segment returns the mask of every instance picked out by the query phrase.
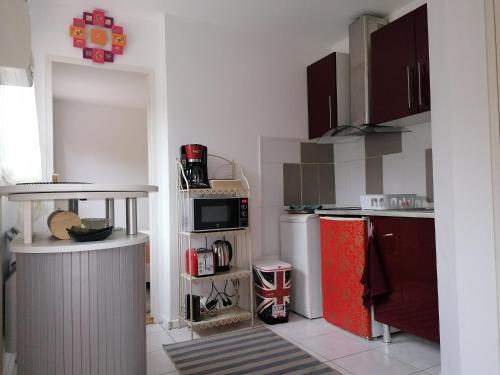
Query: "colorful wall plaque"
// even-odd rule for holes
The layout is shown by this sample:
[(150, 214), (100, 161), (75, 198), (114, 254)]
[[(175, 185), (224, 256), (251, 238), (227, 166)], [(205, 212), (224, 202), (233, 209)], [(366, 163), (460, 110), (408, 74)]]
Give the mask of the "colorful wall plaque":
[[(114, 55), (122, 55), (127, 42), (127, 36), (124, 34), (122, 26), (115, 25), (113, 18), (106, 16), (105, 11), (101, 9), (95, 9), (91, 12), (83, 12), (83, 18), (73, 18), (73, 22), (69, 29), (69, 34), (73, 41), (73, 47), (82, 49), (83, 58), (88, 59), (92, 59), (94, 63), (114, 62)], [(109, 40), (111, 46), (106, 49)]]

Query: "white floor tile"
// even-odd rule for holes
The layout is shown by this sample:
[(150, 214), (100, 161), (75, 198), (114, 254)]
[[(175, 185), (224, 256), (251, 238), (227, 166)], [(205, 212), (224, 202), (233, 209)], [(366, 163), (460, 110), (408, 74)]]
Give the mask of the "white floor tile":
[(380, 347), (385, 345), (382, 340), (382, 338), (378, 338), (373, 340), (369, 340), (363, 337), (353, 334), (338, 327), (333, 325), (325, 320), (323, 319), (318, 319), (317, 321), (316, 319), (317, 324), (323, 325), (328, 327), (336, 332), (338, 332), (361, 343), (370, 347), (371, 348), (375, 348)]
[(336, 364), (332, 361), (328, 362), (326, 362), (327, 365), (335, 370), (339, 372), (343, 375), (354, 375), (354, 374)]
[(173, 363), (168, 356), (164, 350), (159, 350), (151, 353), (147, 353), (147, 375), (158, 375), (175, 371), (175, 367)]
[(307, 339), (335, 332), (335, 329), (319, 323), (315, 320), (309, 320), (302, 317), (299, 321), (297, 317), (293, 317), (295, 318), (287, 323), (274, 325), (268, 327), (283, 336), (283, 337), (291, 339), (298, 342), (302, 342)]
[(391, 344), (385, 345), (377, 349), (378, 350), (390, 356), (413, 366), (420, 370), (424, 370), (436, 366), (440, 364), (440, 352), (439, 345), (406, 333), (394, 334), (391, 340)]
[(163, 345), (166, 344), (170, 344), (176, 342), (165, 332), (156, 332), (158, 333), (153, 333), (146, 336), (147, 350), (148, 353), (158, 351), (163, 349)]
[(290, 339), (287, 339), (288, 341), (292, 343), (298, 347), (302, 350), (314, 357), (320, 361), (325, 363), (329, 361), (328, 359), (322, 356), (318, 353), (307, 347), (306, 347), (300, 343), (297, 342)]
[[(174, 328), (170, 330), (167, 331), (167, 332), (171, 338), (172, 337), (175, 341), (176, 342), (182, 342), (186, 341), (191, 340), (191, 333), (187, 326), (182, 328)], [(201, 337), (196, 333), (198, 332), (193, 332), (193, 338), (195, 339)]]
[(334, 363), (357, 375), (407, 375), (412, 374), (418, 371), (418, 369), (389, 356), (375, 349), (371, 350), (345, 357), (335, 360)]
[[(380, 340), (374, 340), (370, 341), (352, 334), (330, 324), (323, 319), (310, 320), (292, 313), (289, 318), (289, 323), (265, 326), (279, 334), (339, 372), (346, 375), (407, 375), (411, 374), (428, 375), (436, 375), (440, 374), (439, 346), (424, 340), (408, 334), (399, 334), (393, 335), (392, 344), (386, 345)], [(185, 341), (191, 339), (188, 328), (167, 330), (167, 334), (155, 326), (151, 326), (147, 335), (148, 346), (148, 363), (148, 375), (178, 375), (172, 364), (165, 363), (169, 359), (162, 349), (162, 344)], [(248, 328), (250, 324), (246, 323), (195, 332), (195, 338), (215, 335)], [(262, 325), (261, 320), (255, 320), (255, 325)], [(172, 366), (162, 371), (161, 366)]]
[(164, 331), (161, 325), (159, 324), (149, 324), (147, 325), (146, 326), (146, 334), (148, 335), (154, 333), (162, 332)]
[(330, 361), (336, 359), (353, 354), (368, 350), (370, 350), (370, 347), (364, 344), (346, 336), (338, 332), (334, 332), (326, 335), (319, 336), (302, 341), (303, 346), (320, 355)]
[(440, 375), (441, 373), (441, 365), (437, 366), (427, 369), (423, 372), (423, 375)]
[[(288, 322), (303, 321), (311, 321), (313, 320), (304, 317), (300, 315), (293, 312), (290, 312), (289, 314), (289, 318)], [(314, 322), (316, 320), (315, 318)]]

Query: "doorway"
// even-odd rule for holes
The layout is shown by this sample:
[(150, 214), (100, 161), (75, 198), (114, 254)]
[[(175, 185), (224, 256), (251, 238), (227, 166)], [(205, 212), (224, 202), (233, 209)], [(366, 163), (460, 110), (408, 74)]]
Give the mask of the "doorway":
[[(60, 175), (60, 181), (134, 185), (147, 185), (150, 180), (149, 171), (148, 118), (148, 74), (138, 72), (99, 68), (94, 66), (53, 61), (52, 67), (53, 164), (54, 173)], [(81, 218), (105, 218), (105, 206), (101, 200), (93, 201), (80, 202), (78, 209)], [(149, 199), (138, 199), (137, 216), (139, 231), (149, 233), (150, 227)], [(125, 227), (125, 200), (115, 200), (115, 227)], [(147, 312), (151, 311), (149, 295), (150, 275), (150, 253), (147, 246), (146, 262)]]

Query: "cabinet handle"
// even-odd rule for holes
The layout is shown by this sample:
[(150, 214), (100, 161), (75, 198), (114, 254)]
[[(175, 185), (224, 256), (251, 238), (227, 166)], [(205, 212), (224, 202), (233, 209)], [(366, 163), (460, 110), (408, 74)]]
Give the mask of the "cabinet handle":
[(332, 116), (331, 99), (331, 95), (329, 95), (329, 122), (329, 126), (331, 130), (332, 127)]
[(406, 67), (407, 71), (407, 93), (408, 105), (408, 109), (411, 110), (411, 98), (410, 81), (410, 67), (408, 66)]
[(387, 234), (383, 234), (382, 237), (392, 237), (395, 235), (393, 233), (389, 233)]
[(422, 107), (422, 89), (421, 72), (421, 65), (419, 61), (417, 64), (418, 83), (419, 103), (419, 106)]

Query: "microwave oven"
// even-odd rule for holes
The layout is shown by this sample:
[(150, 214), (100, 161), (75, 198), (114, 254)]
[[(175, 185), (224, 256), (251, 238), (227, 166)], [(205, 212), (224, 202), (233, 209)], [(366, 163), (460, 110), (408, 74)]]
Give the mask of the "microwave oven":
[(182, 221), (187, 225), (187, 229), (192, 232), (214, 231), (243, 229), (248, 227), (249, 219), (248, 198), (237, 198), (232, 197), (228, 198), (191, 198), (189, 208), (191, 217), (191, 221), (185, 216)]

